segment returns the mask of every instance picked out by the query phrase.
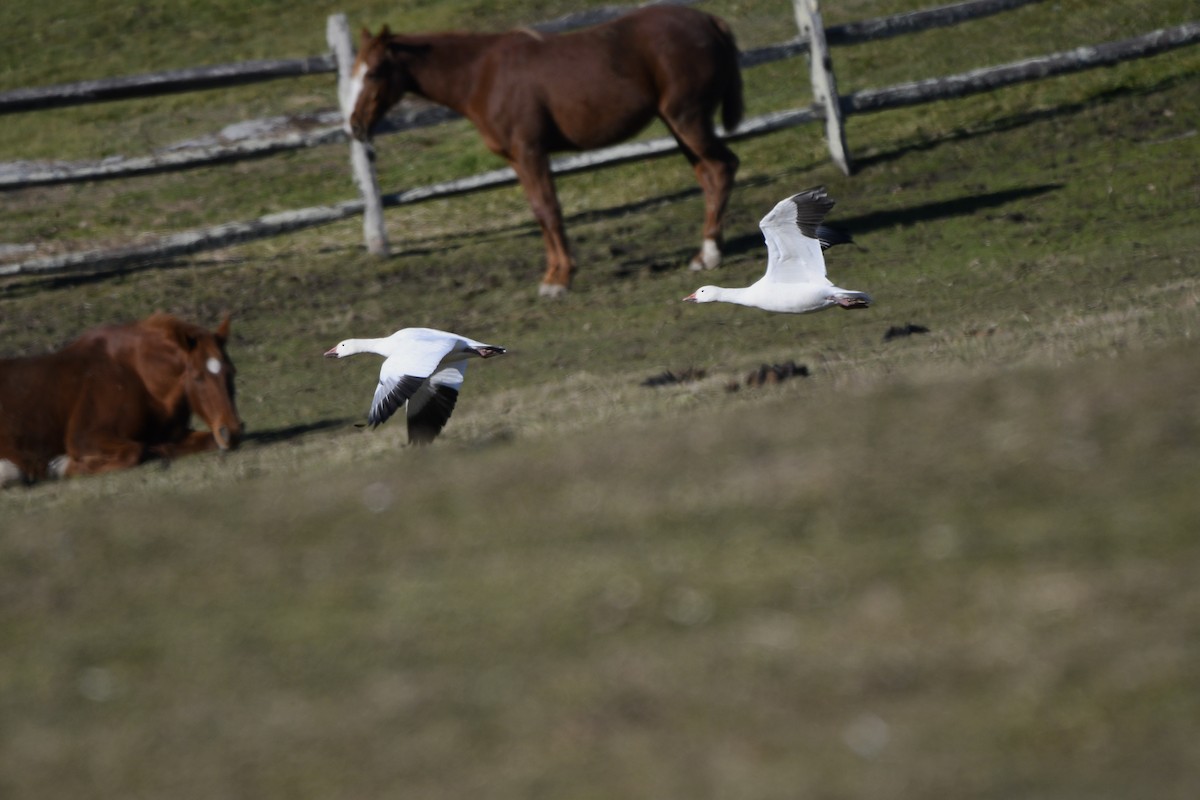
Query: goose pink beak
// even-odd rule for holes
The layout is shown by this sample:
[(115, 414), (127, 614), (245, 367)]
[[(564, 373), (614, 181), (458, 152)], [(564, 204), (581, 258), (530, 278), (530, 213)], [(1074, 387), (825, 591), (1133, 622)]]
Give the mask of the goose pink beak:
[(695, 292), (682, 299), (685, 302), (696, 302)]
[(337, 350), (336, 346), (322, 354), (327, 358), (331, 357), (335, 358), (338, 357)]

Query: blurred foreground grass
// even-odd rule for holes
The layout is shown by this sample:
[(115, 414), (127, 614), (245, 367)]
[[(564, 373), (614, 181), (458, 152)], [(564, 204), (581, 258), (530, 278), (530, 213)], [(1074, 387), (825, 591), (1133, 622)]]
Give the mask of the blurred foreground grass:
[[(87, 795), (328, 797), (415, 794), (422, 796), (1018, 796), (1187, 796), (1200, 776), (1194, 735), (1200, 695), (1196, 521), (1200, 512), (1200, 367), (1189, 345), (1073, 364), (889, 382), (851, 394), (799, 381), (650, 423), (626, 420), (577, 435), (486, 447), (404, 451), (333, 471), (169, 488), (108, 503), (85, 518), (32, 510), (8, 526), (1, 561), (5, 738), (0, 770), (10, 796)], [(195, 477), (200, 458), (171, 467)]]

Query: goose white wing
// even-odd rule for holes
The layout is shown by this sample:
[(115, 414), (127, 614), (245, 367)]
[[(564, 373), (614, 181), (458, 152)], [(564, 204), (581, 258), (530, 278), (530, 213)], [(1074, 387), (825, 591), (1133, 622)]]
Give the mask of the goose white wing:
[(768, 250), (768, 263), (764, 281), (771, 283), (827, 283), (825, 263), (817, 228), (834, 203), (825, 193), (823, 187), (800, 193), (779, 202), (760, 222)]
[[(404, 330), (395, 335), (397, 339), (393, 354), (386, 358), (381, 368), (379, 381), (368, 416), (368, 424), (374, 427), (386, 421), (418, 391), (430, 376), (434, 374), (443, 358), (455, 348), (458, 339), (442, 336), (411, 335)], [(461, 386), (461, 371), (458, 385)]]

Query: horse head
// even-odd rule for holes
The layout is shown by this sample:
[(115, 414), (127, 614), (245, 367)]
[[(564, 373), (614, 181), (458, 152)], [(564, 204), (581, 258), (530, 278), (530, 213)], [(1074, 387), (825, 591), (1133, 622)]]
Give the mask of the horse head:
[(368, 141), (374, 128), (390, 108), (401, 100), (404, 94), (415, 86), (408, 68), (408, 59), (425, 48), (404, 42), (385, 25), (376, 36), (364, 28), (361, 33), (361, 43), (351, 74), (350, 97), (347, 106), (349, 110), (348, 131), (357, 141)]
[(236, 371), (225, 349), (230, 329), (230, 319), (228, 314), (214, 332), (166, 315), (154, 315), (145, 323), (158, 325), (172, 342), (178, 346), (183, 363), (182, 373), (179, 378), (191, 412), (199, 416), (207, 424), (218, 447), (223, 450), (237, 448), (243, 432), (243, 426), (236, 408), (234, 378)]

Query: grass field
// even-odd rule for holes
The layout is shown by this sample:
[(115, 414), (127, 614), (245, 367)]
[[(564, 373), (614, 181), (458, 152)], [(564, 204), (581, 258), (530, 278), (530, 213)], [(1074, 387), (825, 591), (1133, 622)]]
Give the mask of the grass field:
[[(46, 352), (91, 325), (167, 310), (211, 326), (231, 311), (239, 407), (250, 437), (239, 451), (0, 493), (0, 797), (979, 798), (1192, 798), (1200, 781), (1200, 366), (1195, 341), (1200, 320), (1200, 51), (1194, 49), (948, 103), (849, 119), (848, 136), (860, 170), (848, 179), (829, 164), (815, 126), (743, 142), (723, 267), (701, 277), (683, 268), (698, 242), (702, 198), (679, 156), (570, 177), (557, 183), (581, 271), (564, 302), (538, 301), (542, 243), (515, 187), (388, 211), (391, 259), (366, 256), (357, 220), (112, 276), (0, 282), (0, 356)], [(492, 28), (566, 14), (581, 3), (402, 2), (109, 4), (60, 3), (0, 7), (0, 89), (210, 63), (320, 53), (326, 13), (346, 11), (353, 25)], [(33, 244), (40, 253), (119, 241), (353, 197), (344, 146), (189, 172), (0, 194), (0, 243)], [(1133, 35), (1194, 17), (1191, 3), (1063, 0), (944, 30), (834, 51), (842, 91), (876, 87)], [(329, 76), (216, 92), (5, 117), (0, 129), (0, 160), (133, 155), (249, 117), (332, 106)], [(821, 183), (839, 203), (829, 218), (859, 241), (828, 253), (833, 280), (877, 299), (869, 311), (791, 317), (678, 302), (702, 282), (747, 285), (766, 259), (756, 221), (782, 196)], [(345, 336), (379, 336), (410, 324), (446, 328), (510, 347), (508, 356), (473, 365), (453, 420), (432, 448), (405, 449), (402, 425), (360, 431), (379, 361), (319, 357)], [(498, 166), (464, 123), (379, 141), (380, 181), (391, 190)], [(808, 74), (799, 60), (746, 72), (749, 114), (805, 104)], [(787, 3), (703, 3), (729, 20), (747, 49), (791, 36)], [(825, 8), (828, 24), (921, 7), (917, 0), (859, 0)], [(752, 369), (794, 359), (810, 376), (730, 392)], [(649, 389), (647, 377), (703, 369), (701, 381)], [(929, 332), (885, 340), (887, 329), (912, 323)]]

